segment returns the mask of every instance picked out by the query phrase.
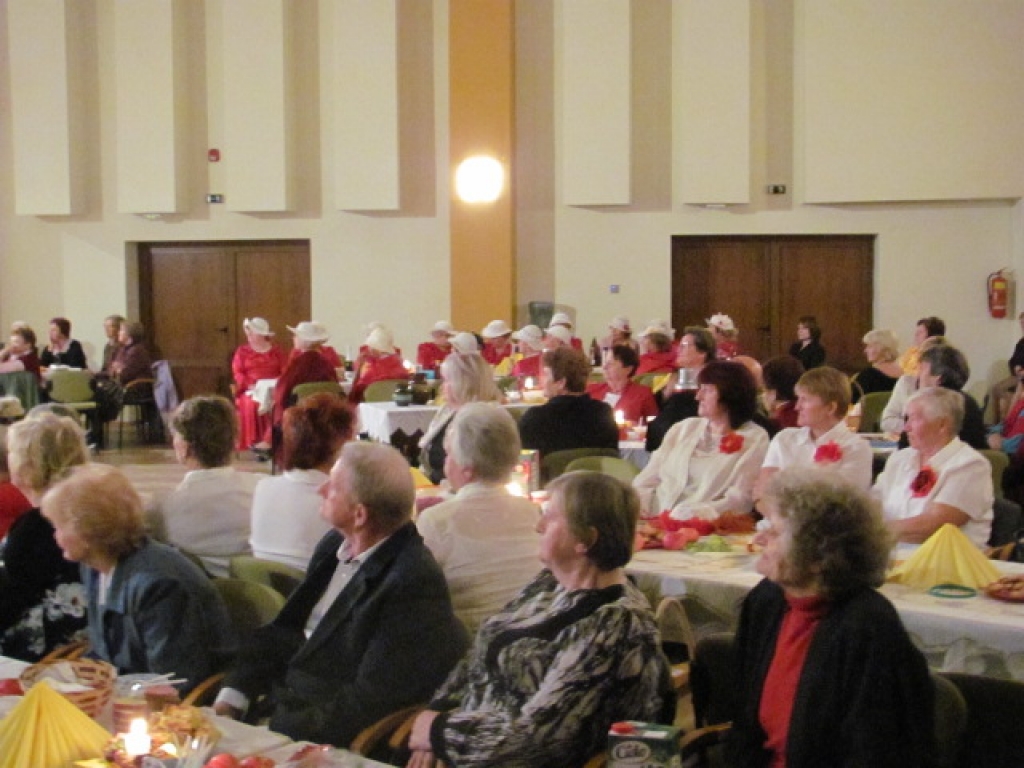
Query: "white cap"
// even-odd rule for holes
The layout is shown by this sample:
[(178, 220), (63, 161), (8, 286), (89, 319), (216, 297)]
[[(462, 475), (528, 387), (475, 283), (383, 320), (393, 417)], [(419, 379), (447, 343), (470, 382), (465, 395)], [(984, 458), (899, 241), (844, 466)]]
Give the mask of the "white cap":
[(627, 333), (631, 333), (631, 329), (629, 319), (624, 316), (615, 316), (609, 323), (609, 328), (621, 331)]
[(243, 326), (246, 331), (250, 331), (262, 336), (271, 336), (275, 335), (270, 329), (269, 323), (263, 318), (257, 317), (244, 319)]
[(558, 312), (553, 315), (549, 324), (549, 329), (554, 326), (567, 326), (570, 330), (574, 328), (574, 326), (568, 314), (563, 312)]
[(660, 333), (673, 339), (675, 332), (664, 320), (651, 320), (640, 336), (647, 336), (656, 333)]
[(452, 347), (458, 352), (464, 354), (479, 352), (479, 345), (476, 336), (468, 332), (457, 332), (451, 339)]
[(437, 321), (432, 328), (431, 333), (445, 333), (449, 336), (455, 335), (454, 327), (448, 321)]
[(569, 329), (559, 325), (557, 326), (549, 327), (545, 332), (546, 335), (556, 338), (563, 344), (567, 346), (571, 346), (572, 335)]
[(530, 324), (525, 326), (511, 335), (513, 338), (525, 343), (535, 351), (539, 351), (543, 349), (543, 333), (538, 326)]
[(483, 330), (481, 334), (485, 339), (491, 339), (507, 335), (512, 333), (512, 329), (507, 324), (504, 320), (492, 320)]
[(728, 315), (722, 313), (712, 314), (712, 317), (707, 319), (708, 326), (716, 328), (722, 331), (731, 331), (735, 330), (735, 326), (732, 320)]
[(286, 326), (296, 337), (305, 342), (310, 343), (326, 342), (330, 336), (324, 325), (316, 321), (302, 321), (296, 327)]

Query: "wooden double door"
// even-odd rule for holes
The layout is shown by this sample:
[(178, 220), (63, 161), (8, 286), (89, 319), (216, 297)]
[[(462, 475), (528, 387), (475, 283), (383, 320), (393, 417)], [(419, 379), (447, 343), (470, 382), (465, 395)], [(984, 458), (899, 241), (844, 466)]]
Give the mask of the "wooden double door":
[(873, 236), (841, 236), (675, 236), (672, 241), (672, 323), (679, 333), (687, 325), (704, 326), (713, 313), (727, 313), (737, 325), (741, 352), (762, 361), (788, 352), (790, 345), (795, 342), (798, 317), (813, 314), (822, 329), (822, 343), (827, 352), (827, 363), (851, 374), (866, 366), (861, 339), (873, 323)]
[(154, 357), (169, 361), (181, 397), (213, 393), (229, 396), (231, 380), (230, 362), (236, 348), (245, 342), (243, 319), (258, 316), (268, 320), (279, 344), (288, 351), (292, 344), (286, 326), (310, 319), (311, 305), (310, 274), (310, 251), (308, 241), (244, 242), (180, 243), (152, 243), (139, 246), (140, 316), (147, 329)]

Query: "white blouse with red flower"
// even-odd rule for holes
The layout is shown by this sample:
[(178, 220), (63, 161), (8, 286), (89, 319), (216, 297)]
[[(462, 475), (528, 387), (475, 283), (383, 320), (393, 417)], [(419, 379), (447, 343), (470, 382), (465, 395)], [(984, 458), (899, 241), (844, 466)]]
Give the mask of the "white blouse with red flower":
[(634, 480), (634, 486), (640, 495), (645, 516), (655, 516), (668, 509), (673, 518), (684, 519), (695, 517), (714, 519), (724, 512), (747, 513), (752, 509), (752, 489), (762, 462), (768, 450), (769, 440), (766, 431), (751, 421), (717, 439), (712, 435), (708, 418), (694, 417), (679, 422), (668, 431), (660, 448), (652, 456), (647, 466)]
[(896, 452), (888, 460), (874, 487), (883, 507), (885, 519), (907, 519), (923, 514), (931, 503), (942, 503), (962, 510), (971, 519), (961, 529), (978, 547), (985, 548), (991, 531), (993, 499), (993, 488), (990, 465), (986, 458), (956, 437), (923, 465), (918, 450), (909, 447)]

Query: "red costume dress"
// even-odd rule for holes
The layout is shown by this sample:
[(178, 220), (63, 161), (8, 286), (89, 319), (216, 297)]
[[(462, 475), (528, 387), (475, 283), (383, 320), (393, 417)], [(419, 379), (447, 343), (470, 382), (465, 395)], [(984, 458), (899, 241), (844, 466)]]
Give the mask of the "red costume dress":
[[(336, 369), (341, 367), (341, 360), (336, 350), (332, 347), (326, 345), (319, 348), (319, 353), (332, 367)], [(300, 355), (301, 351), (294, 347), (288, 357), (288, 364)]]
[(442, 362), (451, 353), (452, 349), (451, 344), (446, 347), (442, 347), (434, 342), (425, 342), (418, 345), (417, 354), (417, 364), (423, 371), (438, 371)]
[(625, 386), (617, 402), (613, 404), (605, 399), (611, 390), (608, 382), (596, 382), (588, 386), (586, 391), (591, 398), (609, 403), (614, 411), (622, 411), (624, 418), (628, 421), (638, 423), (644, 418), (657, 416), (659, 411), (651, 389), (646, 386), (630, 381)]
[(259, 379), (276, 379), (280, 377), (287, 364), (285, 353), (280, 347), (273, 345), (265, 352), (257, 352), (247, 343), (237, 349), (232, 360), (232, 370), (235, 387), (235, 402), (238, 413), (240, 429), (238, 450), (244, 450), (262, 439), (271, 427), (271, 414), (258, 414), (259, 404), (251, 398), (248, 392)]
[[(337, 382), (335, 367), (328, 362), (321, 353), (316, 350), (306, 350), (290, 361), (275, 385), (273, 415), (272, 424), (277, 425), (281, 424), (284, 410), (288, 407), (290, 398), (293, 390), (298, 384), (317, 382)], [(270, 443), (268, 434), (264, 439)]]
[(487, 362), (493, 366), (497, 366), (503, 360), (509, 357), (513, 353), (513, 348), (512, 344), (506, 344), (503, 349), (499, 350), (492, 342), (485, 342), (482, 352), (482, 355)]
[(541, 372), (541, 361), (542, 357), (540, 353), (528, 356), (523, 358), (517, 362), (512, 371), (512, 375), (519, 378), (528, 377), (533, 377), (538, 380), (535, 383), (536, 387), (540, 385), (539, 379)]
[(639, 364), (634, 375), (640, 375), (652, 373), (670, 373), (675, 370), (675, 355), (672, 350), (664, 352), (650, 352), (640, 355), (639, 360)]
[(355, 403), (362, 402), (365, 389), (372, 383), (376, 381), (396, 379), (409, 379), (409, 374), (403, 365), (403, 361), (399, 353), (376, 357), (367, 357), (363, 362), (349, 396), (350, 402)]

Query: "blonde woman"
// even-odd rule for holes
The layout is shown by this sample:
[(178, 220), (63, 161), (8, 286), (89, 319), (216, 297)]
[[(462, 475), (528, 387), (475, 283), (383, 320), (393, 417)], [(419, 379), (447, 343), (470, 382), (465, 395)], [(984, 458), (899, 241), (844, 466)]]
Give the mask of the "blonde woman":
[(868, 332), (863, 338), (865, 356), (870, 365), (855, 375), (854, 380), (857, 386), (853, 388), (852, 402), (857, 402), (862, 395), (874, 392), (892, 392), (903, 371), (898, 362), (899, 351), (897, 339), (891, 331), (884, 329), (875, 329)]

